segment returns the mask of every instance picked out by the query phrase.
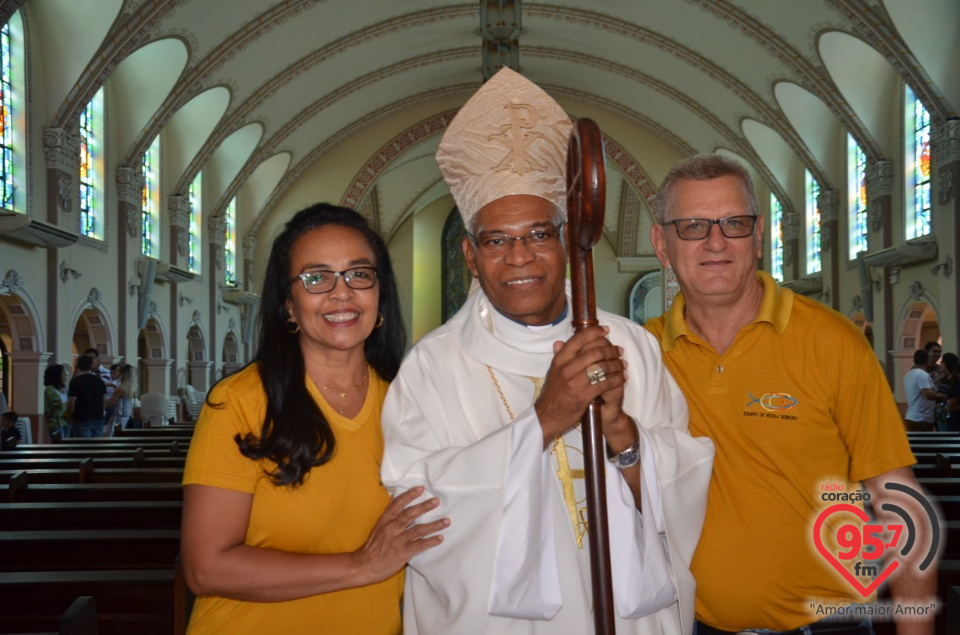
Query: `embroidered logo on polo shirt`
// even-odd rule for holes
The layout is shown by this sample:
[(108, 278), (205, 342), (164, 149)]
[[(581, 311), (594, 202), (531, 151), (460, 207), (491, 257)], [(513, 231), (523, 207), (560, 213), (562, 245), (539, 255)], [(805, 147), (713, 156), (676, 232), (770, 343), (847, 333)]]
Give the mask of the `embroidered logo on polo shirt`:
[[(750, 401), (746, 404), (743, 416), (796, 420), (798, 416), (791, 414), (784, 414), (794, 408), (798, 403), (799, 400), (787, 393), (777, 392), (766, 393), (759, 397), (754, 396), (753, 392), (747, 392)], [(750, 409), (751, 407), (759, 404), (762, 410)]]

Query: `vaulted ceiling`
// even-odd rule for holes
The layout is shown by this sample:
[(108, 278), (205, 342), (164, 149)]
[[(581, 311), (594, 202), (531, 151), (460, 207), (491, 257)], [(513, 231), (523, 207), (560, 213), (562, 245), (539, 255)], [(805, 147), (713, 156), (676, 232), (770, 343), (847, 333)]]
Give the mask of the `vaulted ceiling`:
[[(43, 91), (45, 126), (72, 129), (78, 112), (101, 86), (107, 85), (113, 147), (122, 149), (114, 165), (135, 165), (137, 158), (162, 131), (165, 193), (182, 193), (200, 169), (217, 215), (234, 195), (243, 194), (241, 233), (253, 234), (283, 211), (277, 203), (334, 150), (376, 133), (378, 141), (353, 144), (362, 157), (337, 198), (366, 211), (388, 237), (410, 215), (448, 194), (432, 158), (446, 122), (483, 80), (480, 2), (340, 0), (5, 0), (2, 20), (20, 6), (29, 38), (37, 35), (44, 48), (31, 47), (34, 89)], [(841, 187), (843, 131), (852, 132), (872, 160), (896, 155), (901, 132), (888, 125), (898, 85), (909, 82), (937, 121), (957, 116), (960, 107), (960, 3), (955, 0), (627, 0), (530, 2), (488, 1), (491, 17), (520, 5), (521, 22), (517, 46), (520, 71), (554, 95), (573, 116), (594, 116), (603, 124), (608, 140), (608, 235), (617, 255), (634, 256), (642, 239), (642, 217), (668, 160), (696, 152), (725, 152), (741, 158), (788, 207), (805, 168), (827, 187)]]

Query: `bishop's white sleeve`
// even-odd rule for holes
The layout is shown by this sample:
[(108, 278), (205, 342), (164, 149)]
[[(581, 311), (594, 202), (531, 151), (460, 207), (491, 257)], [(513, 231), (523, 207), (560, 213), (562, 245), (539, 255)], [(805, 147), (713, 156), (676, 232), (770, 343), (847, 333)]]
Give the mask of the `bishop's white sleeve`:
[[(504, 506), (494, 570), (489, 610), (492, 615), (522, 619), (552, 619), (562, 604), (556, 560), (552, 487), (557, 487), (555, 470), (549, 450), (543, 451), (542, 431), (532, 406), (513, 422), (511, 428), (511, 448), (504, 493)], [(615, 606), (619, 615), (626, 618), (648, 615), (675, 602), (677, 596), (664, 535), (664, 522), (657, 479), (656, 462), (648, 432), (641, 429), (641, 492), (643, 507), (647, 512), (647, 523), (636, 508), (632, 492), (616, 468), (605, 464), (605, 480)]]
[(611, 550), (611, 568), (615, 607), (620, 617), (642, 617), (674, 603), (677, 598), (676, 583), (671, 573), (671, 563), (664, 532), (664, 520), (658, 481), (657, 465), (650, 432), (639, 427), (641, 463), (641, 501), (644, 514), (638, 512), (632, 492), (617, 468), (611, 465), (606, 465), (607, 513)]
[(549, 451), (543, 451), (543, 434), (535, 411), (532, 406), (511, 423), (511, 446), (504, 492), (504, 505), (490, 597), (489, 612), (496, 616), (524, 619), (552, 619), (561, 608), (562, 602), (556, 558), (551, 489), (556, 478), (550, 467)]

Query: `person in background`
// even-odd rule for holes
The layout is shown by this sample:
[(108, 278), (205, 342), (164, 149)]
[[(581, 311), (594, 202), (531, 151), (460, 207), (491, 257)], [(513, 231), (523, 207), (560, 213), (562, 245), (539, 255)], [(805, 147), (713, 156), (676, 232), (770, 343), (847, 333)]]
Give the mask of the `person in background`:
[(14, 450), (22, 440), (22, 436), (20, 431), (15, 425), (18, 419), (18, 414), (13, 411), (8, 411), (0, 415), (0, 450)]
[(107, 399), (105, 404), (106, 412), (110, 413), (107, 420), (106, 436), (115, 436), (118, 430), (125, 429), (132, 415), (133, 400), (135, 396), (133, 367), (128, 364), (120, 364), (111, 368), (111, 373), (114, 378), (115, 388)]
[(109, 373), (109, 380), (105, 380), (105, 386), (107, 391), (106, 396), (105, 420), (107, 421), (107, 436), (112, 436), (112, 432), (110, 422), (114, 418), (114, 414), (118, 404), (116, 400), (112, 399), (113, 393), (119, 384), (119, 370), (121, 365), (117, 363), (110, 366)]
[(940, 343), (936, 341), (929, 341), (924, 346), (924, 350), (928, 351), (929, 357), (926, 366), (926, 371), (930, 376), (935, 386), (939, 384), (944, 378), (945, 370), (940, 363), (942, 352), (942, 347)]
[(90, 357), (93, 361), (93, 371), (108, 387), (109, 391), (114, 383), (110, 371), (111, 370), (102, 365), (98, 349), (94, 348), (87, 348), (82, 355)]
[(936, 409), (937, 403), (946, 401), (946, 395), (937, 392), (935, 384), (931, 377), (929, 363), (930, 353), (925, 349), (920, 349), (914, 352), (914, 366), (904, 375), (903, 380), (905, 395), (907, 399), (907, 409), (904, 415), (904, 422), (908, 431), (933, 431), (935, 427)]
[(48, 429), (51, 435), (58, 431), (61, 438), (69, 438), (70, 425), (65, 416), (67, 401), (66, 380), (67, 376), (66, 367), (61, 364), (53, 364), (45, 369), (43, 378), (44, 392), (44, 411)]
[(320, 203), (295, 214), (271, 246), (260, 306), (259, 344), (252, 362), (214, 386), (198, 419), (185, 468), (182, 532), (183, 567), (188, 585), (198, 596), (187, 631), (192, 635), (209, 634), (318, 633), (394, 635), (401, 631), (400, 604), (404, 566), (409, 558), (441, 543), (445, 519), (417, 525), (417, 518), (439, 504), (432, 498), (415, 503), (424, 490), (414, 488), (392, 499), (379, 479), (383, 442), (379, 416), (389, 381), (395, 376), (403, 353), (405, 336), (394, 273), (384, 241), (356, 211)]
[(103, 382), (94, 372), (94, 358), (82, 354), (77, 360), (77, 374), (70, 380), (65, 418), (71, 422), (70, 437), (98, 437), (103, 436), (104, 426), (104, 408), (106, 388)]

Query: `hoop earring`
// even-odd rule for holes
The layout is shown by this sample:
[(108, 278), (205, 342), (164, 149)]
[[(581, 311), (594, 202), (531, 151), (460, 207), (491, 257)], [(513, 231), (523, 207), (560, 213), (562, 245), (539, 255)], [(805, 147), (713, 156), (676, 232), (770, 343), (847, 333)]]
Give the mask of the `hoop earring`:
[(288, 319), (286, 323), (286, 328), (287, 332), (291, 334), (295, 334), (299, 333), (300, 327), (298, 323), (291, 319)]
[(375, 324), (374, 328), (379, 328), (383, 325), (384, 321), (384, 317), (383, 314), (378, 312), (378, 319), (376, 323)]

